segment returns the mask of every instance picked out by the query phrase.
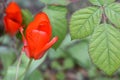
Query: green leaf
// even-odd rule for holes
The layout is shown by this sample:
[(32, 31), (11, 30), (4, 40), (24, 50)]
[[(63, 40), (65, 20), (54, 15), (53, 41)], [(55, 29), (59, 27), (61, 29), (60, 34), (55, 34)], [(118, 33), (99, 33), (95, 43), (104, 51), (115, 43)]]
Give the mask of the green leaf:
[(51, 68), (56, 70), (61, 71), (63, 68), (58, 61), (53, 61), (51, 64)]
[[(6, 74), (3, 80), (15, 80), (16, 72), (16, 66), (10, 66), (8, 69)], [(22, 75), (23, 71), (24, 73), (24, 68), (20, 67), (19, 70), (19, 71), (18, 75)], [(22, 78), (18, 80), (24, 80)]]
[(77, 64), (85, 68), (88, 68), (90, 65), (90, 61), (88, 53), (88, 41), (86, 40), (81, 40), (78, 44), (78, 42), (70, 47), (70, 48), (67, 49), (70, 54), (74, 60), (75, 59), (77, 62)]
[[(23, 20), (22, 24), (24, 28), (24, 33), (28, 25), (33, 19), (32, 13), (28, 10), (26, 9), (22, 9), (22, 16)], [(19, 31), (16, 35), (17, 38), (21, 40), (22, 38), (22, 36), (20, 32)]]
[(28, 25), (33, 19), (32, 13), (28, 10), (26, 9), (22, 9), (22, 11), (23, 23), (23, 24), (26, 28)]
[(106, 15), (111, 22), (119, 28), (120, 28), (120, 21), (119, 23), (120, 19), (120, 4), (118, 3), (114, 3), (112, 4), (111, 4), (105, 8), (105, 11)]
[(67, 11), (65, 7), (55, 6), (47, 6), (49, 7), (44, 9), (44, 10), (48, 15), (50, 19), (53, 31), (51, 32), (53, 32), (53, 36), (58, 36), (59, 40), (57, 42), (54, 46), (54, 48), (57, 48), (61, 43), (64, 39), (66, 35), (67, 31), (67, 22), (66, 15)]
[(51, 60), (53, 60), (66, 57), (66, 55), (64, 51), (60, 48), (59, 48), (56, 50), (51, 48), (49, 51), (49, 54), (48, 55)]
[(106, 73), (106, 74), (111, 75), (120, 67), (120, 44), (119, 46), (120, 42), (120, 37), (119, 33), (120, 34), (119, 30), (118, 30), (112, 26), (108, 24), (102, 24), (100, 25), (96, 28), (96, 29), (93, 34), (90, 42), (89, 49), (90, 56), (94, 64), (96, 64), (96, 66), (97, 66)]
[(37, 60), (35, 60), (31, 63), (30, 68), (28, 71), (27, 75), (29, 75), (42, 64), (46, 58), (47, 52), (41, 59)]
[(87, 7), (89, 8), (81, 9), (75, 12), (72, 16), (70, 23), (70, 31), (72, 39), (79, 39), (80, 38), (81, 39), (86, 37), (90, 35), (93, 31), (95, 26), (96, 26), (100, 23), (101, 19), (101, 16), (102, 12), (99, 8), (95, 7)]
[[(36, 69), (41, 65), (39, 64), (42, 64), (46, 57), (47, 52), (41, 59), (37, 60), (33, 60), (27, 73), (26, 77), (27, 77)], [(26, 68), (28, 64), (29, 60), (29, 59), (24, 53), (22, 56), (22, 60), (21, 67), (22, 67)]]
[(72, 58), (66, 58), (64, 61), (63, 65), (64, 69), (72, 69), (74, 66), (74, 62)]
[(94, 5), (99, 5), (97, 6), (107, 5), (111, 3), (115, 2), (115, 0), (88, 0)]
[(70, 2), (67, 0), (40, 0), (40, 1), (45, 3), (46, 4), (53, 4), (62, 5), (66, 5)]
[(28, 80), (44, 80), (43, 77), (43, 75), (37, 70), (36, 70), (29, 76)]
[[(14, 62), (15, 58), (15, 54), (13, 50), (13, 49), (5, 47), (2, 47), (1, 45), (0, 50), (0, 58), (2, 62), (4, 69), (4, 70), (8, 70), (6, 69)], [(8, 56), (9, 56), (9, 57), (8, 58)]]

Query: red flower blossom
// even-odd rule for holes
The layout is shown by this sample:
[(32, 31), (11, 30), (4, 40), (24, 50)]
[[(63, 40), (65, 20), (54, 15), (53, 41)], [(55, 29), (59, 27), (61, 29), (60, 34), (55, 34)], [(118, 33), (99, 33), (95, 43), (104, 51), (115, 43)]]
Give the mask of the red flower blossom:
[(47, 50), (58, 40), (58, 37), (55, 37), (50, 41), (52, 35), (52, 31), (49, 19), (47, 15), (43, 12), (39, 13), (35, 16), (35, 18), (28, 26), (26, 30), (26, 34), (24, 38), (24, 36), (22, 30), (20, 30), (22, 34), (23, 38), (24, 46), (24, 50), (29, 58), (34, 58), (36, 60), (42, 57)]
[(16, 34), (19, 29), (20, 25), (21, 27), (22, 21), (22, 16), (21, 11), (18, 5), (16, 5), (18, 4), (14, 2), (10, 2), (7, 7), (5, 11), (6, 15), (4, 17), (5, 31), (11, 35), (12, 36)]

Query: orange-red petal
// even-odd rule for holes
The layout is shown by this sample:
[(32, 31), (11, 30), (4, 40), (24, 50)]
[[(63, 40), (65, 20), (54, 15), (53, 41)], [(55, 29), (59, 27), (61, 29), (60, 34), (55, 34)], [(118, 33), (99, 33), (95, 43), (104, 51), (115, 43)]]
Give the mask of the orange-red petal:
[(34, 20), (39, 23), (39, 22), (43, 21), (50, 22), (48, 17), (46, 13), (42, 12), (38, 12), (40, 13), (36, 14)]
[(6, 16), (5, 15), (4, 20), (5, 28), (6, 32), (10, 34), (12, 36), (17, 33), (18, 30), (20, 26), (21, 25), (13, 21)]
[(39, 53), (38, 53), (34, 55), (34, 59), (36, 59), (36, 60), (41, 58), (50, 47), (56, 42), (57, 42), (58, 38), (57, 36), (55, 37), (42, 48)]
[(12, 2), (10, 2), (7, 7), (5, 11), (7, 16), (8, 17), (12, 20), (16, 22), (21, 24), (22, 22), (22, 16), (20, 7), (16, 4), (18, 3)]
[(49, 19), (47, 15), (43, 12), (39, 13), (35, 16), (35, 18), (28, 26), (26, 30), (26, 35), (25, 35), (27, 43), (27, 46), (24, 46), (24, 50), (25, 50), (29, 58), (32, 58), (37, 59), (41, 58), (48, 49), (58, 40), (58, 37), (54, 37), (50, 42), (50, 39), (52, 35), (52, 27), (51, 27)]
[(20, 8), (16, 2), (10, 2), (7, 7), (5, 11), (6, 11), (7, 14), (12, 13), (20, 12)]
[(38, 29), (42, 31), (45, 31), (51, 38), (52, 32), (51, 25), (48, 17), (46, 13), (42, 12), (38, 13), (35, 17), (34, 22), (38, 23), (39, 24)]
[(10, 14), (12, 13), (6, 14), (8, 18), (12, 20), (17, 23), (21, 24), (22, 22), (22, 16), (21, 12), (17, 12), (15, 13), (14, 13)]
[(45, 46), (45, 45), (48, 41), (48, 37), (46, 33), (46, 32), (35, 30), (34, 29), (31, 33), (27, 34), (26, 35), (27, 42), (29, 47), (30, 56), (33, 57), (34, 57), (35, 54), (39, 53), (40, 49), (44, 46)]
[(6, 14), (6, 16), (4, 16), (4, 20), (5, 28), (6, 32), (10, 34), (12, 36), (16, 34), (18, 30), (22, 23), (22, 16), (21, 11), (18, 5), (16, 4), (18, 3), (16, 3), (12, 1), (13, 2), (10, 2), (6, 8), (5, 12)]

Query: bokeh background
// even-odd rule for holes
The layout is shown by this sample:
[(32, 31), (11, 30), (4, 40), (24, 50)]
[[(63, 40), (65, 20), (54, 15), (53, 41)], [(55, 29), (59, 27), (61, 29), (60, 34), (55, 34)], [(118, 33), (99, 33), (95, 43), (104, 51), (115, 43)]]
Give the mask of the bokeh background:
[[(80, 40), (71, 40), (71, 38), (69, 32), (69, 24), (71, 16), (75, 11), (86, 7), (91, 6), (91, 5), (88, 0), (65, 0), (69, 3), (68, 4), (64, 6), (67, 10), (65, 17), (67, 21), (66, 28), (67, 28), (65, 37), (57, 49), (55, 49), (51, 48), (47, 53), (47, 55), (45, 55), (44, 61), (40, 65), (36, 67), (34, 71), (29, 75), (28, 80), (120, 80), (120, 70), (119, 70), (112, 76), (111, 77), (106, 75), (93, 64), (89, 57), (88, 48), (88, 39)], [(19, 53), (21, 50), (22, 45), (20, 40), (16, 38), (12, 38), (5, 34), (4, 31), (3, 19), (5, 6), (12, 0), (0, 0), (0, 80), (12, 80), (11, 76), (13, 75), (16, 69), (15, 67), (10, 68), (12, 67), (9, 66), (17, 64), (15, 63), (19, 56)], [(34, 15), (39, 12), (43, 10), (46, 6), (46, 4), (45, 4), (39, 0), (15, 0), (23, 9), (27, 9)], [(27, 64), (26, 60), (27, 61), (25, 57), (21, 65), (25, 65)], [(120, 2), (120, 0), (115, 0), (118, 2)], [(46, 1), (50, 1), (48, 0), (44, 0), (44, 2)], [(38, 63), (37, 63), (33, 65), (38, 65)], [(55, 26), (59, 26), (59, 23), (58, 25)], [(57, 4), (52, 4), (55, 5)], [(59, 5), (62, 6), (64, 5)]]

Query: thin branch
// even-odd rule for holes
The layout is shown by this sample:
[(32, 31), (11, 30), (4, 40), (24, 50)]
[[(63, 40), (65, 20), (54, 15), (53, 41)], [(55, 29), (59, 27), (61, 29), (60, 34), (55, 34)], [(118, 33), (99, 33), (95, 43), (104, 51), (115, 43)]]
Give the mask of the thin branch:
[(21, 57), (19, 57), (17, 66), (16, 71), (16, 75), (15, 80), (18, 80), (18, 76), (19, 68), (21, 63), (22, 55), (22, 50), (20, 56)]

